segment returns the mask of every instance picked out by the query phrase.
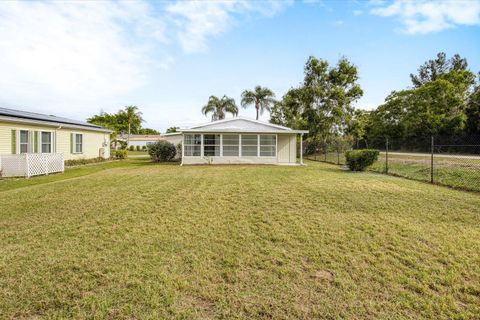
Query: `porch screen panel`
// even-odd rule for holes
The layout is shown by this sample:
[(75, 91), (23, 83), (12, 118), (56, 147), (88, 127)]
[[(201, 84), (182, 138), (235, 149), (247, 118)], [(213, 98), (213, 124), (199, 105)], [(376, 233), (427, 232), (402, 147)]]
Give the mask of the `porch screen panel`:
[(223, 156), (239, 156), (239, 135), (237, 134), (223, 134)]
[(276, 156), (276, 135), (260, 135), (260, 156), (268, 157), (272, 157)]
[(201, 135), (199, 134), (186, 134), (184, 137), (184, 156), (200, 156), (201, 154)]
[(220, 135), (218, 134), (204, 134), (203, 136), (203, 140), (204, 156), (220, 156)]
[(258, 146), (258, 139), (257, 135), (247, 134), (242, 134), (241, 140), (242, 150), (242, 156), (257, 156)]

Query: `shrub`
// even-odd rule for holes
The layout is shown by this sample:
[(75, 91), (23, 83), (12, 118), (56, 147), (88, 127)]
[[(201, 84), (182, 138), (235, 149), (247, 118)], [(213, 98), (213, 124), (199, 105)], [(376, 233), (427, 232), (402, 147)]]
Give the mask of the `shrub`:
[(138, 144), (136, 147), (136, 151), (141, 151), (141, 148)]
[(176, 154), (176, 150), (175, 146), (171, 143), (166, 141), (158, 141), (148, 146), (148, 152), (151, 158), (154, 162), (163, 162), (170, 161), (174, 158)]
[(368, 166), (372, 165), (378, 158), (379, 150), (371, 149), (365, 149), (361, 150), (352, 150), (346, 151), (345, 155), (346, 159), (346, 163), (351, 171), (361, 171), (365, 170)]
[(146, 145), (143, 145), (142, 147), (142, 151), (146, 151), (147, 149)]
[(79, 159), (65, 160), (64, 164), (66, 165), (64, 166), (72, 166), (83, 165), (93, 163), (95, 163), (107, 161), (108, 160), (101, 157), (96, 157), (98, 158), (84, 159)]
[(126, 159), (127, 157), (128, 151), (125, 149), (120, 149), (115, 151), (115, 158), (118, 159)]
[(135, 148), (132, 144), (129, 148), (130, 151), (134, 151), (135, 149)]

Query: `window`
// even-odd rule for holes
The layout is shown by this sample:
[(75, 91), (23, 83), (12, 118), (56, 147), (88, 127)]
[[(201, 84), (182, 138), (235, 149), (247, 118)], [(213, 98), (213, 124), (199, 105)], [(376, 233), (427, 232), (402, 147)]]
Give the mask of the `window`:
[(237, 134), (223, 134), (223, 142), (222, 140), (223, 148), (223, 156), (239, 156), (239, 135)]
[(41, 152), (44, 153), (51, 153), (52, 151), (52, 133), (50, 132), (41, 132)]
[(241, 138), (241, 142), (242, 150), (241, 155), (244, 156), (257, 156), (258, 139), (257, 135), (253, 135), (249, 134), (247, 135), (242, 135)]
[(276, 156), (276, 135), (260, 135), (260, 156), (268, 157), (272, 157)]
[(74, 134), (74, 152), (77, 153), (83, 153), (83, 134)]
[(203, 140), (204, 156), (220, 156), (220, 135), (216, 134), (204, 134), (203, 136)]
[(29, 149), (29, 132), (26, 130), (20, 130), (20, 136), (19, 145), (20, 153), (28, 153)]
[(200, 156), (201, 154), (201, 135), (199, 134), (186, 134), (184, 137), (184, 156)]

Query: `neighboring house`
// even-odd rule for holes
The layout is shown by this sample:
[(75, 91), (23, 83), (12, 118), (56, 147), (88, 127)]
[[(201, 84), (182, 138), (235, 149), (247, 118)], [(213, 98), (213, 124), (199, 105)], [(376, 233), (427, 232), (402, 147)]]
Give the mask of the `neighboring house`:
[(110, 158), (110, 135), (111, 131), (102, 127), (88, 123), (54, 116), (3, 108), (0, 108), (0, 155), (18, 154), (27, 153), (62, 153), (65, 160), (78, 159), (84, 159), (100, 157), (106, 158)]
[(204, 164), (208, 163), (219, 164), (279, 164), (288, 165), (303, 164), (302, 153), (301, 149), (299, 162), (297, 162), (297, 136), (300, 135), (300, 149), (302, 144), (302, 135), (309, 132), (305, 130), (295, 130), (274, 124), (238, 117), (231, 119), (216, 121), (201, 125), (194, 126), (187, 129), (181, 129), (177, 132), (161, 135), (164, 139), (176, 145), (182, 143), (182, 164)]
[(132, 146), (136, 147), (139, 146), (142, 148), (143, 146), (147, 147), (147, 146), (156, 142), (163, 139), (161, 135), (140, 135), (132, 134), (128, 140), (128, 135), (124, 135), (119, 138), (119, 140), (122, 140), (126, 142), (129, 141), (127, 148), (128, 147)]

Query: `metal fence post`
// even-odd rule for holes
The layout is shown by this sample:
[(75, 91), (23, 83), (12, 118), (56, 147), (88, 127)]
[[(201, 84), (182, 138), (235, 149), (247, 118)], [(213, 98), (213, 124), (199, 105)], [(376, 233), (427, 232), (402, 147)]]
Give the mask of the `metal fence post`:
[(388, 157), (389, 145), (389, 141), (387, 136), (386, 139), (386, 153), (385, 170), (385, 174), (388, 174), (389, 167), (388, 166)]
[(430, 176), (430, 181), (433, 185), (434, 181), (434, 136), (431, 136), (431, 159)]

